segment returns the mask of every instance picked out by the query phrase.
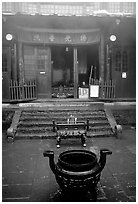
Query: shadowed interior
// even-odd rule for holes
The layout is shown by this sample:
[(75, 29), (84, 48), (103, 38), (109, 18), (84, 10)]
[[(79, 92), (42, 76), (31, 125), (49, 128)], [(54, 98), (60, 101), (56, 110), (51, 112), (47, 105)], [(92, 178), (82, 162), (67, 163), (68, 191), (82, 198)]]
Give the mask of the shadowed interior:
[(81, 164), (79, 165), (86, 164), (95, 162), (96, 157), (95, 156), (95, 155), (90, 154), (86, 153), (75, 152), (73, 153), (64, 155), (60, 158), (62, 161), (71, 165), (76, 164), (76, 165)]

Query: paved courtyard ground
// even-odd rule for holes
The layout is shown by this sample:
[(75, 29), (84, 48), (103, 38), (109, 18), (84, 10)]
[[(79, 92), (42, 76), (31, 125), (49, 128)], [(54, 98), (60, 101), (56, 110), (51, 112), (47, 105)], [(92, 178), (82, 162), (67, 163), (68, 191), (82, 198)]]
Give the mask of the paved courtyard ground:
[[(76, 139), (62, 140), (61, 146), (60, 150), (56, 148), (56, 141), (51, 139), (39, 140), (17, 140), (13, 143), (9, 143), (6, 141), (6, 137), (3, 132), (2, 151), (2, 202), (52, 202), (61, 201), (61, 192), (53, 174), (49, 166), (48, 159), (43, 157), (43, 150), (53, 150), (55, 154), (55, 161), (56, 161), (60, 152), (70, 149), (82, 149), (80, 140)], [(114, 137), (98, 138), (91, 138), (87, 139), (87, 145), (86, 149), (93, 151), (98, 155), (100, 148), (107, 148), (112, 151), (112, 155), (107, 156), (107, 162), (105, 167), (102, 173), (100, 182), (98, 185), (98, 202), (136, 202), (136, 131), (134, 127), (123, 127), (123, 131), (122, 135), (120, 139)], [(77, 201), (78, 200), (74, 198), (73, 201)], [(90, 199), (86, 201), (91, 201), (91, 197)]]

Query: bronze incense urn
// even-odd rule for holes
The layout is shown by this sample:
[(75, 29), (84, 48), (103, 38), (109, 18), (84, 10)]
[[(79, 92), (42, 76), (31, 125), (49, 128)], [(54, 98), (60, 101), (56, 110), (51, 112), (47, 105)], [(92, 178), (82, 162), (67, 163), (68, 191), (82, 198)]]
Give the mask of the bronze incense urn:
[(60, 187), (64, 195), (79, 196), (84, 195), (89, 192), (92, 195), (93, 201), (97, 201), (97, 190), (96, 192), (97, 183), (99, 182), (101, 173), (106, 163), (106, 156), (113, 153), (110, 150), (106, 149), (101, 149), (100, 152), (100, 157), (99, 162), (96, 155), (96, 154), (90, 151), (86, 150), (70, 150), (62, 152), (59, 156), (58, 159), (57, 163), (55, 165), (54, 156), (54, 152), (49, 150), (50, 151), (44, 151), (43, 156), (45, 157), (49, 157), (49, 164), (52, 171), (55, 174), (56, 180)]

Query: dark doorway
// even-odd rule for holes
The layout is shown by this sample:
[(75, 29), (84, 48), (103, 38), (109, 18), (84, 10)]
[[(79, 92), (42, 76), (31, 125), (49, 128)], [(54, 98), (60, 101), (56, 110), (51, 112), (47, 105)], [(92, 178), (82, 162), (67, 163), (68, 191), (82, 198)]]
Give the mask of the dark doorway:
[(91, 73), (91, 78), (95, 79), (99, 79), (99, 48), (98, 44), (94, 44), (96, 45), (89, 45), (85, 47), (84, 46), (78, 47), (78, 83), (80, 87), (85, 86), (89, 86), (89, 82), (90, 76)]
[(74, 93), (74, 85), (73, 66), (73, 48), (70, 46), (52, 46), (51, 49), (51, 53), (52, 71), (52, 97), (73, 97)]
[(71, 86), (73, 83), (73, 51), (72, 47), (65, 47), (55, 46), (51, 48), (51, 52), (52, 68), (52, 86), (61, 86), (59, 85), (66, 86)]

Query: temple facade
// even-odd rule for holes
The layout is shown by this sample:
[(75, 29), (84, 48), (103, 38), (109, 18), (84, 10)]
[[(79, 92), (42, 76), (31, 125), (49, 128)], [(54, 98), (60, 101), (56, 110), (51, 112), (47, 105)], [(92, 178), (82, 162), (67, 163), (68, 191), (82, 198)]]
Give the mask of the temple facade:
[(2, 97), (3, 101), (21, 100), (35, 98), (90, 98), (94, 97), (101, 98), (136, 98), (136, 4), (133, 2), (114, 2), (102, 3), (98, 2), (80, 3), (57, 3), (47, 2), (33, 3), (3, 2), (2, 5)]

